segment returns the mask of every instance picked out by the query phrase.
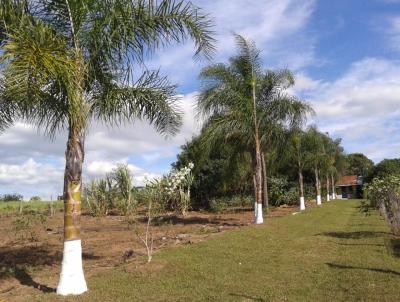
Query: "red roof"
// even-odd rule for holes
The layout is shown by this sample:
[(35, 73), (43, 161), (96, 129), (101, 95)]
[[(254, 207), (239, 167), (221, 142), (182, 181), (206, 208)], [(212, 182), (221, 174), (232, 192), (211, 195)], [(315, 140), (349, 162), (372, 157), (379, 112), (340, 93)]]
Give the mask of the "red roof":
[(339, 179), (336, 184), (338, 186), (348, 186), (357, 185), (359, 184), (357, 175), (350, 175), (348, 176), (344, 176)]

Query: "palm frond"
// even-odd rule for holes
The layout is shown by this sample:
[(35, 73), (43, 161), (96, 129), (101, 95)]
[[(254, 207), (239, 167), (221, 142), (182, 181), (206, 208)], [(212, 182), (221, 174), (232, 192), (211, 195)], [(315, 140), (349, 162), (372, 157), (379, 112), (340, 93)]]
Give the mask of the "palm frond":
[(100, 90), (93, 95), (92, 112), (95, 117), (112, 124), (119, 124), (130, 121), (136, 118), (141, 119), (145, 119), (155, 126), (156, 130), (162, 133), (169, 134), (175, 134), (179, 129), (182, 123), (181, 110), (177, 103), (179, 99), (175, 94), (175, 86), (170, 84), (165, 77), (160, 77), (158, 71), (147, 71), (132, 85), (128, 86), (124, 86), (116, 84), (103, 90)]

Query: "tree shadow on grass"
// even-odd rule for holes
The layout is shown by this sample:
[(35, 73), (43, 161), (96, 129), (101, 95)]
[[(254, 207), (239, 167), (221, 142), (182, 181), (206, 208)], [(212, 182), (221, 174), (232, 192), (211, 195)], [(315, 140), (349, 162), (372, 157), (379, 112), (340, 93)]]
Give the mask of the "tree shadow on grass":
[[(175, 224), (188, 225), (198, 224), (207, 225), (213, 225), (236, 226), (241, 226), (241, 223), (234, 219), (228, 218), (208, 218), (196, 216), (181, 217), (176, 215), (167, 216), (158, 218), (159, 219), (154, 219), (154, 224), (159, 225), (168, 224), (177, 225)], [(141, 218), (140, 221), (147, 222), (146, 218)]]
[(339, 232), (327, 232), (316, 234), (316, 236), (324, 236), (336, 238), (345, 239), (355, 239), (372, 238), (381, 237), (385, 235), (390, 235), (390, 233), (386, 232), (379, 232), (365, 231), (347, 232), (343, 232), (337, 231)]
[(343, 246), (369, 246), (382, 247), (386, 246), (383, 244), (378, 244), (362, 243), (345, 243), (341, 242), (331, 241), (332, 243)]
[(397, 238), (393, 238), (389, 240), (388, 245), (390, 248), (393, 256), (400, 258), (400, 239), (399, 237)]
[(331, 268), (334, 269), (348, 269), (365, 270), (375, 272), (385, 273), (394, 275), (400, 277), (400, 272), (399, 272), (392, 270), (387, 269), (371, 268), (364, 267), (350, 266), (332, 263), (324, 263), (327, 265)]
[(231, 293), (228, 295), (236, 297), (241, 298), (247, 299), (253, 301), (264, 302), (268, 301), (265, 299), (256, 297), (252, 297), (248, 295), (240, 294)]
[[(14, 278), (18, 280), (21, 285), (32, 287), (45, 293), (54, 292), (55, 289), (39, 283), (33, 280), (29, 272), (33, 270), (44, 268), (46, 266), (50, 266), (61, 263), (62, 257), (62, 253), (57, 247), (45, 245), (47, 246), (25, 246), (16, 248), (14, 247), (0, 248), (0, 280), (10, 278)], [(91, 253), (83, 253), (82, 256), (84, 260), (96, 259), (101, 258)]]

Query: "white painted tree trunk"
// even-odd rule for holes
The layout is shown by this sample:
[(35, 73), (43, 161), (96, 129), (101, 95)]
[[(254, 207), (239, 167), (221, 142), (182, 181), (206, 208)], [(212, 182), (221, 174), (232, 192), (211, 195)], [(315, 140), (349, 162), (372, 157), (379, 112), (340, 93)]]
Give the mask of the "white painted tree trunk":
[(305, 202), (304, 197), (300, 197), (300, 210), (305, 210)]
[(317, 195), (317, 205), (321, 205), (322, 201), (321, 203), (321, 196), (319, 195)]
[(330, 196), (331, 195), (327, 194), (327, 201), (330, 201)]
[(71, 241), (65, 241), (64, 246), (62, 266), (59, 283), (57, 287), (57, 294), (62, 295), (78, 295), (83, 293), (87, 291), (87, 287), (86, 282), (84, 276), (82, 264), (82, 255), (81, 240), (73, 240)]
[(263, 224), (263, 218), (262, 203), (258, 203), (256, 204), (257, 212), (255, 222), (255, 224)]
[(257, 217), (257, 202), (255, 202), (254, 207), (254, 216), (256, 220)]

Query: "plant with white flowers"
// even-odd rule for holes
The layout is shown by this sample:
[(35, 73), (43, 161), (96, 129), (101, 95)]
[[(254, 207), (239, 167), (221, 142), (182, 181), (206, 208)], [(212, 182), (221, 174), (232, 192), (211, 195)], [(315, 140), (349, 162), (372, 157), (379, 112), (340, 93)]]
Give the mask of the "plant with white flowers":
[(190, 189), (193, 182), (194, 178), (192, 171), (194, 164), (190, 162), (188, 165), (178, 170), (173, 170), (167, 179), (167, 185), (166, 189), (171, 198), (173, 203), (173, 207), (184, 217), (190, 207)]

